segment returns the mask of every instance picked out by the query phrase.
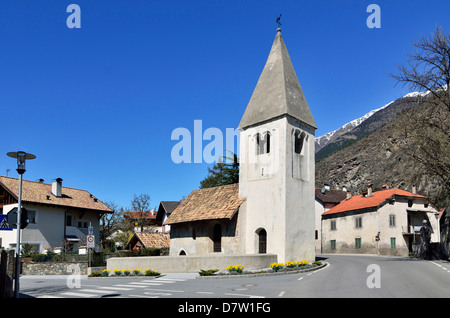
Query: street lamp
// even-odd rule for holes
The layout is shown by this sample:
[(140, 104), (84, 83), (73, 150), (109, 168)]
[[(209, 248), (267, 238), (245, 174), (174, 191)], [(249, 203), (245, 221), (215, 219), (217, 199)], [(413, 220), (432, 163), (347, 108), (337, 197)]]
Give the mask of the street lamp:
[(22, 176), (26, 170), (25, 169), (25, 161), (35, 159), (36, 157), (35, 155), (27, 153), (22, 151), (16, 152), (9, 152), (6, 154), (10, 157), (17, 159), (17, 171), (19, 174), (19, 187), (18, 200), (17, 223), (17, 232), (16, 255), (15, 282), (15, 287), (14, 294), (15, 298), (19, 298), (19, 286), (20, 264), (20, 241), (21, 219), (21, 212), (22, 208), (21, 204), (22, 196)]

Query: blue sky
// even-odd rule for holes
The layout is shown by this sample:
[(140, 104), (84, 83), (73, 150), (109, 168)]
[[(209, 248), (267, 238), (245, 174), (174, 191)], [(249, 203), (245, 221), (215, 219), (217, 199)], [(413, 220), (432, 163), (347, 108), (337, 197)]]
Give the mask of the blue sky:
[[(408, 93), (407, 87), (397, 86), (387, 74), (396, 72), (396, 65), (404, 63), (412, 49), (410, 43), (423, 35), (429, 36), (436, 24), (450, 32), (450, 2), (446, 0), (388, 0), (268, 1), (220, 0), (197, 1), (55, 0), (0, 0), (0, 107), (1, 113), (0, 174), (18, 177), (15, 161), (6, 156), (6, 152), (22, 150), (35, 154), (38, 158), (29, 162), (24, 178), (28, 180), (64, 178), (63, 186), (85, 189), (104, 201), (113, 201), (120, 206), (128, 206), (134, 194), (150, 193), (152, 207), (158, 206), (160, 201), (180, 199), (199, 187), (199, 182), (206, 176), (208, 164), (174, 164), (171, 158), (171, 149), (177, 142), (170, 139), (172, 131), (181, 126), (193, 131), (194, 120), (202, 120), (203, 130), (213, 126), (222, 130), (237, 127), (263, 68), (276, 33), (276, 17), (282, 13), (282, 34), (306, 97), (318, 126), (317, 137)], [(66, 7), (72, 3), (78, 4), (81, 9), (81, 29), (68, 29)], [(367, 28), (367, 5), (377, 3), (381, 10), (381, 29)]]

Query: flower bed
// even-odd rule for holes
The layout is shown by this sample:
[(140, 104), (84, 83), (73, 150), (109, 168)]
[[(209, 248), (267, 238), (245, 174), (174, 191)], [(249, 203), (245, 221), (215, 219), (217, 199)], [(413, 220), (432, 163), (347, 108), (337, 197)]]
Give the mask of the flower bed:
[(101, 272), (94, 272), (88, 277), (123, 277), (144, 276), (158, 276), (162, 274), (152, 269), (146, 269), (142, 272), (140, 268), (136, 268), (134, 269), (115, 269), (111, 271), (111, 270), (106, 269)]
[(291, 262), (281, 263), (271, 263), (270, 268), (257, 270), (244, 270), (244, 267), (241, 265), (232, 265), (227, 267), (226, 271), (210, 270), (203, 270), (199, 272), (200, 276), (228, 277), (239, 276), (247, 276), (245, 277), (253, 276), (273, 274), (290, 272), (295, 273), (301, 272), (303, 271), (314, 270), (315, 268), (325, 266), (320, 262), (316, 262), (310, 263), (304, 260), (302, 261)]

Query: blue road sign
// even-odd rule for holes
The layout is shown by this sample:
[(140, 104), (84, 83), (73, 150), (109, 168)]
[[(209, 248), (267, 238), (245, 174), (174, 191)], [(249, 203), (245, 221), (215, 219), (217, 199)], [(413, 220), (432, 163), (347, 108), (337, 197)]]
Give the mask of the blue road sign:
[(0, 214), (0, 230), (8, 230), (12, 231), (13, 230), (12, 226), (8, 224), (7, 219), (7, 215)]

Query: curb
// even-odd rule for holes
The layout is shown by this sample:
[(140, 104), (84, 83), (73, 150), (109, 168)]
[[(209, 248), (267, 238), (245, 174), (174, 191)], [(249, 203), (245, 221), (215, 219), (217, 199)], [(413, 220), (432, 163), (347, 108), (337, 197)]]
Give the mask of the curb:
[(108, 279), (112, 278), (123, 279), (137, 278), (138, 279), (155, 279), (164, 276), (164, 275), (147, 276), (143, 275), (131, 275), (127, 276), (123, 275), (119, 276), (111, 275), (110, 276), (92, 277), (87, 276), (88, 279)]
[(199, 276), (194, 279), (218, 279), (249, 278), (262, 277), (267, 276), (288, 275), (297, 274), (306, 272), (315, 271), (323, 268), (328, 265), (330, 264), (326, 262), (322, 262), (322, 265), (312, 268), (300, 270), (295, 270), (279, 272), (263, 273), (259, 273), (255, 272), (254, 274), (237, 274), (231, 275), (227, 274), (221, 275), (203, 276)]

